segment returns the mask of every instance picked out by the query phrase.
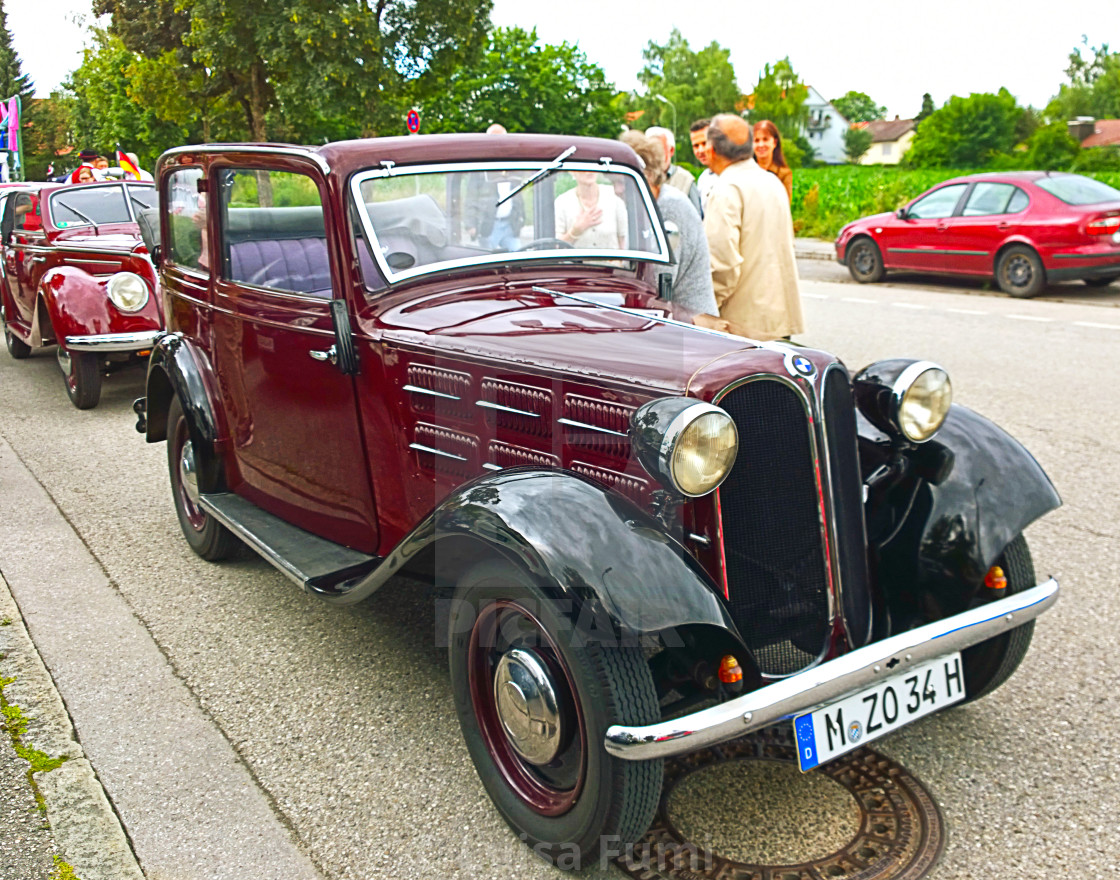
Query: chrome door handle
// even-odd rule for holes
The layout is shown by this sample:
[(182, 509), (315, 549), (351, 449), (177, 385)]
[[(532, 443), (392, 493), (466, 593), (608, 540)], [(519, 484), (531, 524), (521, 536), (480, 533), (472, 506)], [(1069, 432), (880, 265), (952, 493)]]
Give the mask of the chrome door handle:
[(328, 362), (332, 364), (337, 364), (337, 350), (336, 346), (332, 344), (330, 348), (326, 350), (309, 350), (310, 357), (321, 362)]

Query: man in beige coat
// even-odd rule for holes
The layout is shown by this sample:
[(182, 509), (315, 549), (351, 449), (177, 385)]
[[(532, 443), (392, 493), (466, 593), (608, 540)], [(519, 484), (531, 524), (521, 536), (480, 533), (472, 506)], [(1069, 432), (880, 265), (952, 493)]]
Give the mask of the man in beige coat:
[(724, 114), (714, 117), (708, 132), (709, 166), (718, 176), (705, 208), (704, 225), (710, 251), (714, 292), (721, 316), (729, 321), (733, 332), (759, 341), (773, 340), (804, 332), (793, 241), (792, 221), (787, 193), (777, 177), (759, 167), (753, 159), (752, 127), (739, 116)]

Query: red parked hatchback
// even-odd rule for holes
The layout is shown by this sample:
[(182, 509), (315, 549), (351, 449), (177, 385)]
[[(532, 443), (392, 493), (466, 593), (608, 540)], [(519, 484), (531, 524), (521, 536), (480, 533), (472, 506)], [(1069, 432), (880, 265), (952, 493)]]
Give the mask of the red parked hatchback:
[(879, 281), (888, 270), (994, 277), (1002, 290), (1014, 297), (1032, 297), (1050, 282), (1079, 279), (1091, 286), (1105, 286), (1120, 277), (1120, 190), (1082, 175), (1033, 171), (977, 174), (951, 179), (930, 190), (897, 211), (866, 217), (844, 226), (836, 241), (837, 258), (860, 284)]

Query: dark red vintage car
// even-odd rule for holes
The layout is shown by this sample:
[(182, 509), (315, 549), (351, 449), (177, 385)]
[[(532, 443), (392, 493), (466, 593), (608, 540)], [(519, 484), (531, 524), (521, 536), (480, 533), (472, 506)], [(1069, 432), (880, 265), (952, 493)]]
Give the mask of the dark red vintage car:
[(1022, 530), (1061, 502), (1032, 456), (994, 424), (951, 401), (950, 379), (936, 363), (909, 359), (876, 362), (854, 375), (822, 350), (749, 340), (693, 326), (672, 299), (672, 254), (634, 153), (620, 143), (575, 137), (462, 135), (355, 141), (318, 147), (221, 145), (172, 149), (157, 164), (162, 239), (157, 255), (169, 331), (153, 351), (138, 426), (149, 442), (166, 440), (172, 496), (185, 538), (200, 556), (217, 561), (245, 542), (303, 588), (331, 603), (357, 603), (403, 570), (429, 577), (438, 590), (437, 639), (447, 644), (454, 702), (469, 751), (499, 812), (538, 854), (564, 867), (587, 866), (643, 834), (659, 800), (663, 760), (778, 723), (792, 724), (805, 770), (946, 705), (983, 696), (1007, 680), (1027, 651), (1036, 617), (1057, 599), (1057, 583), (1036, 580)]
[(889, 270), (994, 277), (1001, 289), (1013, 297), (1036, 296), (1049, 281), (1080, 280), (1091, 286), (1105, 286), (1120, 278), (1120, 190), (1081, 175), (1043, 172), (1004, 172), (972, 175), (943, 182), (896, 212), (865, 217), (844, 227), (836, 240), (837, 257), (859, 283), (876, 282)]
[(116, 182), (81, 185), (26, 185), (0, 189), (0, 247), (4, 269), (0, 275), (0, 310), (8, 352), (16, 359), (27, 358), (35, 348), (55, 343), (70, 400), (81, 410), (96, 406), (100, 398), (103, 373), (143, 361), (162, 330), (162, 315), (154, 293), (155, 271), (139, 232), (138, 213), (155, 208), (155, 190), (153, 184)]

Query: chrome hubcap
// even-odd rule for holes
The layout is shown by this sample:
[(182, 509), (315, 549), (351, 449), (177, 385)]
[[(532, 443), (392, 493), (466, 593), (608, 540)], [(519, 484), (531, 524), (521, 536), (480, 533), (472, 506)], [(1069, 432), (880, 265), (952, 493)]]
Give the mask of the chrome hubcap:
[(561, 723), (555, 688), (547, 667), (534, 652), (514, 647), (501, 657), (494, 677), (494, 695), (499, 718), (510, 744), (521, 757), (533, 764), (542, 765), (552, 761), (559, 752), (562, 742)]
[(57, 359), (60, 367), (64, 375), (69, 377), (71, 373), (71, 357), (68, 351), (60, 346), (57, 351)]
[(179, 468), (180, 481), (184, 491), (191, 502), (197, 506), (199, 502), (198, 482), (195, 458), (192, 443), (188, 440), (182, 448), (180, 457)]

